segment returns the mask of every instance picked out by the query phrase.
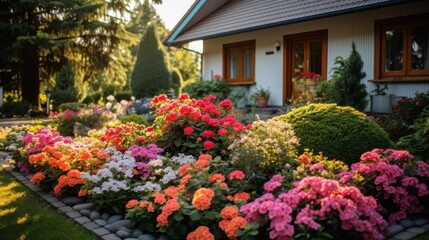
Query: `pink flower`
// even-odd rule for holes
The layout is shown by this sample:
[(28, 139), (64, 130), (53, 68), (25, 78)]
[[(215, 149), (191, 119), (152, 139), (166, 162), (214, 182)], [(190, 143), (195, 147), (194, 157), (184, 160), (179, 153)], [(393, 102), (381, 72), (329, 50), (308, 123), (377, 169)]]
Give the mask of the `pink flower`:
[(214, 73), (214, 78), (217, 79), (221, 79), (222, 77), (222, 75), (218, 73), (216, 73), (215, 75)]
[(194, 129), (190, 126), (186, 127), (184, 129), (184, 134), (188, 136), (192, 134), (194, 131)]

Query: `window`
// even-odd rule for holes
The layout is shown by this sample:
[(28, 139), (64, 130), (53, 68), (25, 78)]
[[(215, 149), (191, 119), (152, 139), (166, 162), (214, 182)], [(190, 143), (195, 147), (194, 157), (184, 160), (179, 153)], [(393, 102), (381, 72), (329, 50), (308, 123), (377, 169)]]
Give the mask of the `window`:
[(290, 35), (284, 36), (285, 48), (285, 63), (284, 70), (285, 68), (284, 90), (283, 99), (285, 103), (287, 99), (295, 98), (299, 98), (301, 93), (297, 86), (294, 86), (292, 79), (298, 72), (309, 72), (319, 74), (324, 79), (326, 79), (327, 71), (327, 30), (317, 31)]
[(229, 44), (223, 46), (223, 74), (226, 80), (230, 84), (254, 84), (255, 55), (255, 40), (244, 42)]
[(429, 80), (429, 14), (409, 17), (390, 19), (389, 20), (377, 21), (375, 27), (376, 31), (375, 58), (375, 80), (384, 80), (388, 81), (393, 79), (408, 80), (412, 81), (417, 80)]

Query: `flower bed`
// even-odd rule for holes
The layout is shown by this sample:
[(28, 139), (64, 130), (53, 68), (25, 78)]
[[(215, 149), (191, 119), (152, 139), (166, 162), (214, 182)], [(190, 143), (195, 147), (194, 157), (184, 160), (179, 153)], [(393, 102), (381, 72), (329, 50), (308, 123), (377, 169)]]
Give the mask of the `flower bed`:
[[(382, 239), (386, 233), (387, 220), (392, 223), (404, 218), (409, 214), (422, 213), (429, 204), (427, 186), (429, 178), (429, 165), (422, 161), (417, 161), (406, 151), (389, 149), (385, 150), (377, 149), (362, 154), (361, 161), (349, 167), (339, 160), (329, 160), (321, 154), (315, 154), (307, 150), (299, 154), (296, 148), (299, 143), (290, 124), (271, 121), (258, 121), (253, 125), (245, 126), (235, 121), (230, 100), (225, 100), (216, 105), (213, 96), (198, 101), (183, 95), (176, 99), (168, 99), (164, 94), (153, 98), (152, 106), (156, 108), (154, 125), (148, 126), (129, 123), (106, 129), (89, 131), (88, 137), (67, 138), (46, 127), (35, 133), (20, 134), (11, 133), (10, 138), (21, 155), (16, 167), (22, 171), (33, 174), (32, 182), (59, 196), (77, 195), (93, 203), (96, 210), (124, 215), (140, 229), (155, 236), (165, 236), (170, 239), (280, 239), (334, 238), (339, 239)], [(252, 175), (248, 164), (259, 168), (263, 175)]]

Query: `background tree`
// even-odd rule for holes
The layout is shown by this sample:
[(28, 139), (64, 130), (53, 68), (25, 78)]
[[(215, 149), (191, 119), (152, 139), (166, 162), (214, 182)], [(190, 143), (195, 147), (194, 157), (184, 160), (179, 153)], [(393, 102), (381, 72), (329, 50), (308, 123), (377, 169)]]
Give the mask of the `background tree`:
[(154, 23), (148, 25), (140, 43), (138, 53), (131, 80), (131, 87), (133, 95), (137, 98), (150, 97), (160, 93), (162, 91), (168, 90), (170, 86), (170, 72), (165, 60), (165, 54), (162, 48), (160, 48), (160, 43), (156, 33), (156, 27)]
[(52, 92), (51, 97), (53, 101), (53, 109), (58, 109), (59, 104), (70, 102), (77, 102), (77, 92), (75, 86), (75, 77), (76, 75), (72, 66), (68, 64), (63, 66), (63, 67), (56, 77), (56, 84)]
[(333, 68), (333, 76), (334, 86), (337, 93), (336, 96), (336, 101), (338, 105), (343, 106), (351, 106), (358, 110), (363, 111), (368, 103), (366, 99), (367, 94), (365, 85), (360, 81), (367, 75), (362, 70), (363, 66), (363, 62), (360, 55), (356, 50), (355, 43), (352, 43), (352, 51), (349, 57), (345, 59), (340, 56), (336, 58), (334, 63), (340, 65)]
[[(119, 47), (128, 45), (132, 41), (131, 36), (124, 28), (125, 20), (122, 16), (128, 12), (132, 12), (127, 9), (129, 0), (79, 0), (71, 1), (37, 0), (20, 1), (12, 0), (5, 0), (0, 2), (0, 42), (2, 46), (0, 53), (0, 76), (3, 84), (8, 85), (13, 82), (19, 83), (19, 88), (23, 100), (29, 101), (33, 105), (38, 105), (40, 86), (41, 81), (47, 82), (53, 80), (56, 73), (67, 63), (73, 65), (78, 72), (82, 73), (82, 81), (86, 82), (97, 81), (96, 75), (109, 79), (111, 71), (117, 73), (113, 81), (126, 81), (126, 71), (122, 71), (127, 63), (126, 47)], [(159, 0), (154, 0), (153, 3), (163, 3)]]

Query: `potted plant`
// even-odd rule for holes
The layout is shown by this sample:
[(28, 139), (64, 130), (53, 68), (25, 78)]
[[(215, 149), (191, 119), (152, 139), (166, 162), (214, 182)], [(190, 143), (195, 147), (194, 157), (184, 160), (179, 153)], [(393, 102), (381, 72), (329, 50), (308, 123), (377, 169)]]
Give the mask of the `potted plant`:
[(251, 95), (252, 101), (253, 99), (257, 107), (263, 108), (268, 106), (268, 101), (270, 97), (271, 92), (270, 91), (268, 88), (264, 88), (260, 87), (256, 89), (256, 91)]
[(376, 83), (376, 88), (370, 92), (375, 94), (371, 96), (371, 111), (377, 113), (389, 113), (390, 103), (390, 98), (387, 94), (388, 86), (386, 83), (383, 87), (380, 83)]

